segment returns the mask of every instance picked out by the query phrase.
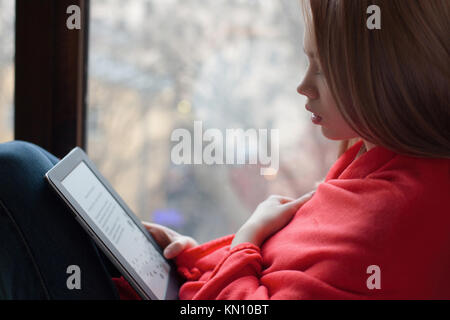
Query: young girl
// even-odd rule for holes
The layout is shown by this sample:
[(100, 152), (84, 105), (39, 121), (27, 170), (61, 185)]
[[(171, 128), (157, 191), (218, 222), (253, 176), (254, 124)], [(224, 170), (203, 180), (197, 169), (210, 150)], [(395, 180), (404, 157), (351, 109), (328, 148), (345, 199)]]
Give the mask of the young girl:
[[(176, 259), (179, 270), (187, 279), (180, 291), (180, 299), (363, 299), (370, 298), (393, 299), (450, 299), (450, 159), (449, 60), (450, 44), (448, 35), (450, 3), (442, 0), (422, 1), (364, 1), (312, 0), (304, 5), (307, 25), (304, 40), (304, 50), (309, 60), (309, 69), (297, 92), (307, 97), (306, 109), (312, 113), (312, 121), (320, 126), (324, 137), (335, 140), (343, 140), (342, 154), (313, 195), (307, 194), (295, 200), (280, 196), (272, 196), (258, 206), (255, 212), (236, 234), (212, 241), (199, 246), (191, 239), (155, 224), (147, 224), (147, 228), (162, 243), (167, 257)], [(366, 11), (370, 4), (377, 4), (381, 10), (381, 30), (369, 30), (366, 25)], [(356, 144), (347, 149), (348, 139), (357, 140)]]
[[(186, 279), (179, 292), (180, 299), (450, 299), (450, 156), (449, 63), (450, 41), (448, 37), (450, 2), (443, 0), (412, 1), (390, 0), (367, 1), (313, 0), (304, 4), (307, 29), (305, 33), (304, 48), (310, 63), (306, 76), (297, 91), (308, 98), (306, 108), (312, 115), (312, 122), (320, 127), (325, 137), (342, 141), (341, 155), (315, 190), (297, 199), (273, 195), (258, 206), (250, 218), (235, 234), (198, 245), (195, 240), (158, 225), (146, 223), (147, 228), (164, 250), (165, 257), (175, 259), (180, 274)], [(59, 160), (31, 144), (16, 142), (0, 145), (0, 237), (0, 293), (9, 298), (92, 298), (103, 299), (118, 298), (116, 284), (121, 298), (137, 298), (136, 294), (117, 273), (112, 283), (107, 263), (87, 235), (45, 185), (42, 176)], [(75, 263), (83, 270), (83, 290), (67, 291), (65, 267)], [(381, 29), (367, 29), (367, 7), (377, 4), (381, 11)]]

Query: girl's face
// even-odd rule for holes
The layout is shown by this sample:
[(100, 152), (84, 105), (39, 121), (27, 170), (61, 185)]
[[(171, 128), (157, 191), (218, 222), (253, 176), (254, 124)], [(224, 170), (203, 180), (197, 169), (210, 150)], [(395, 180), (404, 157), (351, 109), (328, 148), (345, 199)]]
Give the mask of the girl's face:
[(334, 140), (344, 140), (354, 138), (358, 136), (345, 121), (337, 107), (335, 101), (322, 73), (317, 53), (316, 45), (310, 31), (306, 31), (304, 39), (304, 49), (305, 53), (308, 57), (309, 65), (305, 76), (302, 82), (297, 88), (297, 92), (307, 97), (306, 109), (312, 113), (312, 121), (316, 124), (321, 126), (323, 135), (329, 139)]

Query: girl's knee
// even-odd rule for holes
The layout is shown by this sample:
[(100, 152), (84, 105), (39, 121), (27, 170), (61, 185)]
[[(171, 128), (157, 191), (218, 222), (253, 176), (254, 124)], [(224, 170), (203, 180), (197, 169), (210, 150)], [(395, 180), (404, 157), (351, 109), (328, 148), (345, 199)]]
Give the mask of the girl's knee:
[(0, 198), (5, 198), (14, 197), (18, 194), (33, 194), (45, 188), (45, 173), (53, 167), (53, 164), (39, 147), (31, 143), (20, 141), (7, 142), (9, 143), (0, 144), (0, 181), (3, 181), (0, 185)]
[(4, 167), (9, 163), (17, 164), (23, 162), (27, 163), (30, 159), (30, 157), (35, 158), (38, 152), (37, 146), (31, 143), (17, 140), (18, 141), (14, 141), (0, 144), (0, 167)]
[(39, 147), (31, 143), (22, 141), (14, 141), (0, 144), (0, 179), (4, 182), (20, 178), (45, 175), (45, 172), (51, 168), (53, 164)]

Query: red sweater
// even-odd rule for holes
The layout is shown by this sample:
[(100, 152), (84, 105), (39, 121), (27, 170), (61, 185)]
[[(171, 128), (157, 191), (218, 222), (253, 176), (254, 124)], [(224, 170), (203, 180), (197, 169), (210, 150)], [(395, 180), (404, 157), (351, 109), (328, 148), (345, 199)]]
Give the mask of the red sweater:
[[(229, 250), (233, 235), (214, 240), (183, 252), (176, 260), (178, 270), (186, 279), (179, 292), (180, 299), (450, 299), (450, 159), (430, 159), (402, 156), (382, 147), (375, 147), (354, 160), (363, 142), (360, 140), (336, 161), (312, 198), (299, 209), (289, 224), (264, 242), (260, 248), (250, 243), (243, 243)], [(379, 282), (374, 281), (373, 270), (367, 268), (374, 265), (379, 267), (379, 272), (375, 272)], [(368, 287), (368, 283), (380, 283), (380, 289)], [(131, 293), (126, 290), (120, 290), (123, 298)]]

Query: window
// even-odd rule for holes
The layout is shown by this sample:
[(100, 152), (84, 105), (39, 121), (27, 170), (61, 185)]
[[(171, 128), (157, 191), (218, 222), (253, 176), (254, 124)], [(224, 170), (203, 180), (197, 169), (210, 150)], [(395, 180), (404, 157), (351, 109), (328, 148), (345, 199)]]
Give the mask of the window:
[[(253, 211), (270, 193), (297, 197), (311, 190), (317, 181), (322, 180), (336, 158), (338, 145), (323, 138), (319, 128), (311, 123), (309, 113), (304, 108), (305, 101), (295, 91), (307, 67), (302, 52), (302, 21), (300, 7), (296, 1), (234, 0), (218, 0), (206, 2), (202, 0), (181, 1), (173, 0), (129, 0), (125, 6), (122, 0), (91, 1), (88, 101), (88, 153), (99, 168), (133, 210), (141, 219), (166, 225), (201, 242), (235, 232)], [(195, 121), (202, 121), (203, 128), (216, 128), (222, 131), (233, 128), (278, 129), (280, 138), (280, 165), (276, 176), (262, 176), (257, 165), (175, 165), (171, 160), (171, 133), (178, 128), (192, 129)]]
[(7, 0), (0, 0), (0, 143), (12, 140), (14, 132), (13, 128), (14, 118), (13, 102), (14, 90), (14, 33), (15, 1)]

